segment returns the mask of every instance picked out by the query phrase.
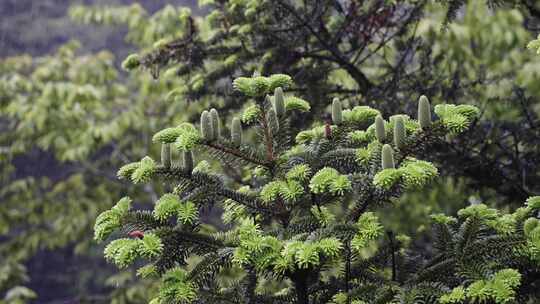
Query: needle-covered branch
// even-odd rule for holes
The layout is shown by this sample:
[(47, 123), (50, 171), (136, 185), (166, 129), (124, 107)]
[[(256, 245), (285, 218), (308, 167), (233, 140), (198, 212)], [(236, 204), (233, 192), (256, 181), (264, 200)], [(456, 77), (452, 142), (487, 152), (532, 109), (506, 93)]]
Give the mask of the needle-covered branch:
[[(385, 119), (381, 112), (368, 106), (347, 107), (335, 98), (330, 105), (332, 120), (293, 134), (296, 142), (287, 144), (291, 132), (287, 117), (294, 111), (299, 115), (310, 110), (309, 102), (288, 95), (287, 88), (293, 84), (290, 76), (277, 75), (235, 79), (234, 85), (239, 92), (260, 101), (245, 109), (241, 119), (233, 119), (230, 127), (222, 127), (217, 110), (203, 111), (199, 129), (187, 123), (158, 132), (153, 140), (184, 153), (184, 165), (179, 167), (165, 148), (160, 164), (149, 157), (120, 168), (118, 175), (137, 183), (148, 183), (160, 177), (175, 185), (174, 191), (163, 195), (156, 203), (152, 212), (140, 214), (130, 211), (130, 201), (124, 198), (115, 207), (99, 216), (96, 222), (96, 239), (103, 240), (122, 227), (138, 239), (120, 238), (107, 247), (106, 255), (119, 266), (126, 267), (138, 259), (148, 259), (164, 278), (156, 302), (179, 301), (184, 302), (223, 297), (247, 299), (256, 303), (279, 302), (283, 299), (292, 299), (298, 303), (384, 303), (406, 299), (412, 294), (423, 301), (434, 299), (443, 303), (478, 300), (480, 294), (499, 303), (513, 299), (521, 280), (521, 273), (512, 267), (511, 260), (515, 258), (527, 265), (540, 261), (536, 249), (540, 244), (536, 237), (540, 221), (532, 217), (540, 207), (540, 200), (532, 197), (526, 207), (511, 214), (502, 214), (483, 205), (474, 205), (459, 212), (460, 220), (442, 215), (433, 216), (442, 238), (435, 245), (440, 255), (418, 261), (416, 267), (411, 267), (405, 237), (386, 231), (376, 212), (383, 205), (390, 204), (407, 192), (425, 187), (438, 176), (438, 169), (431, 162), (418, 159), (450, 136), (459, 136), (478, 119), (479, 110), (471, 106), (445, 104), (434, 106), (435, 120), (427, 97), (421, 96), (418, 102), (417, 120), (405, 114), (398, 114)], [(217, 233), (202, 232), (202, 215), (209, 208), (221, 208), (225, 230)], [(200, 159), (204, 156), (198, 152), (196, 161), (191, 150), (212, 152), (206, 156), (231, 166), (238, 159), (238, 170), (246, 170), (249, 174), (227, 178), (227, 172)], [(233, 292), (207, 287), (220, 285), (219, 276), (234, 269), (242, 270), (236, 277), (242, 285)], [(262, 295), (256, 288), (265, 278), (277, 284), (289, 284), (282, 294)], [(503, 250), (493, 253), (494, 246), (508, 246), (517, 250)], [(461, 276), (469, 276), (466, 284), (452, 281)], [(263, 136), (243, 136), (252, 128)], [(192, 260), (190, 267), (183, 266), (194, 255), (202, 258)], [(224, 132), (231, 129), (230, 142)]]

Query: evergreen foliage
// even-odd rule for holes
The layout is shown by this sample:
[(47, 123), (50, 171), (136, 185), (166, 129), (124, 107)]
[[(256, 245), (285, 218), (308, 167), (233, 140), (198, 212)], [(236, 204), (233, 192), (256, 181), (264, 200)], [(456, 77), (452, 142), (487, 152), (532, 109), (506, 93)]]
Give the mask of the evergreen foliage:
[[(155, 277), (172, 265), (142, 267), (138, 273), (147, 279), (132, 281), (130, 268), (106, 280), (104, 271), (95, 271), (94, 247), (89, 231), (97, 214), (115, 203), (117, 198), (128, 194), (136, 204), (122, 219), (119, 234), (130, 232), (135, 237), (164, 224), (151, 212), (137, 211), (143, 202), (159, 201), (160, 194), (192, 191), (194, 199), (182, 200), (180, 214), (167, 219), (183, 226), (195, 225), (209, 235), (215, 225), (213, 202), (225, 210), (223, 221), (235, 226), (241, 218), (255, 217), (253, 209), (232, 199), (221, 201), (190, 183), (161, 183), (154, 177), (162, 167), (171, 170), (180, 168), (198, 177), (215, 173), (207, 188), (222, 184), (235, 189), (243, 199), (259, 195), (265, 185), (276, 182), (274, 197), (289, 204), (300, 204), (320, 227), (341, 219), (340, 204), (344, 199), (359, 200), (358, 215), (373, 211), (386, 229), (415, 229), (414, 249), (430, 258), (429, 229), (422, 220), (427, 213), (443, 210), (453, 215), (465, 202), (481, 199), (488, 205), (513, 210), (528, 197), (539, 193), (538, 146), (538, 57), (522, 48), (533, 38), (526, 29), (534, 26), (535, 1), (441, 1), (460, 16), (441, 30), (441, 22), (452, 19), (442, 6), (424, 1), (363, 1), (301, 1), (201, 1), (209, 15), (198, 17), (187, 9), (170, 5), (152, 14), (139, 5), (92, 7), (76, 6), (69, 13), (81, 23), (125, 25), (128, 41), (140, 49), (122, 64), (133, 72), (124, 76), (109, 51), (89, 55), (71, 42), (50, 56), (35, 58), (20, 56), (3, 60), (0, 65), (1, 171), (0, 250), (0, 289), (6, 293), (0, 302), (17, 303), (37, 295), (21, 286), (28, 280), (23, 262), (43, 259), (43, 252), (62, 252), (83, 260), (76, 268), (91, 268), (91, 276), (80, 274), (80, 286), (73, 287), (73, 273), (65, 279), (84, 303), (85, 286), (107, 286), (117, 303), (141, 302), (149, 294), (155, 295)], [(257, 99), (269, 96), (277, 118), (270, 128), (275, 131), (275, 169), (265, 167), (266, 142), (252, 145), (265, 137), (260, 131), (260, 115), (270, 109), (237, 92), (230, 94), (231, 80), (240, 75), (250, 75), (255, 71), (266, 75), (279, 72), (295, 75), (296, 84), (285, 91), (282, 109), (277, 84), (292, 85), (285, 75), (246, 81), (256, 84)], [(350, 180), (351, 185), (326, 183), (324, 188), (345, 192), (339, 199), (324, 197), (310, 208), (302, 197), (310, 193), (311, 178), (323, 167), (334, 168), (340, 175), (325, 173), (337, 178), (367, 169), (371, 173)], [(528, 297), (535, 283), (535, 267), (505, 265), (478, 279), (456, 274), (462, 285), (446, 283), (447, 289), (463, 290), (466, 303), (474, 301), (469, 294), (469, 283), (483, 280), (485, 286), (491, 285), (497, 271), (515, 267), (522, 276), (516, 302)], [(428, 95), (434, 107), (444, 102), (477, 105), (483, 118), (469, 122), (466, 109), (440, 108), (429, 128), (424, 128), (420, 112), (413, 116), (419, 93)], [(203, 109), (217, 108), (224, 123), (242, 106), (242, 123), (221, 126), (221, 134), (205, 140), (198, 127), (178, 121), (196, 122)], [(403, 118), (406, 138), (404, 149), (395, 149), (393, 171), (380, 170), (382, 144), (392, 144), (396, 108), (412, 116)], [(233, 251), (227, 248), (192, 255), (187, 264), (218, 269), (229, 262)], [(389, 284), (383, 302), (400, 292), (401, 302), (411, 301), (419, 294), (437, 289), (431, 284), (417, 284), (415, 289), (395, 290), (407, 284), (398, 278), (399, 284)], [(275, 280), (259, 277), (256, 295), (275, 294), (274, 302), (295, 302)], [(334, 96), (342, 102), (343, 124), (336, 126), (329, 119), (319, 122), (320, 113), (327, 111)], [(220, 274), (217, 280), (228, 298), (242, 302), (245, 298), (230, 296), (248, 285)], [(393, 205), (364, 206), (364, 201), (379, 202), (385, 191), (408, 191)], [(501, 220), (484, 225), (502, 234), (512, 232), (513, 218), (501, 212)], [(164, 298), (170, 299), (177, 285), (188, 284), (181, 272), (172, 272)], [(340, 291), (327, 300), (337, 303), (369, 303), (375, 296), (361, 300)], [(435, 162), (443, 178), (417, 192), (412, 191), (438, 171), (417, 159)], [(210, 282), (206, 272), (187, 268), (191, 282)], [(33, 270), (31, 282), (49, 284), (49, 271)], [(385, 118), (383, 136), (373, 123), (374, 108)], [(115, 181), (115, 169), (123, 162), (142, 159), (146, 154), (154, 157), (128, 165), (117, 173), (124, 178)], [(529, 244), (533, 246), (535, 218), (525, 220)], [(394, 244), (408, 244), (406, 236), (382, 234)], [(235, 242), (236, 236), (230, 231), (215, 234), (222, 242)], [(434, 141), (442, 127), (453, 134), (444, 141)], [(472, 288), (490, 296), (484, 302), (494, 301), (492, 287)], [(117, 225), (112, 211), (101, 233)], [(499, 10), (488, 10), (483, 2), (508, 4)], [(253, 207), (273, 209), (272, 202), (254, 201)], [(308, 163), (294, 164), (300, 154), (312, 158)], [(346, 269), (339, 265), (324, 270), (323, 282), (332, 270)], [(289, 224), (294, 227), (314, 227), (310, 221)], [(171, 126), (159, 136), (150, 144), (153, 132)], [(128, 186), (136, 169), (138, 185)], [(327, 141), (343, 149), (328, 151)], [(271, 170), (277, 170), (278, 179), (268, 180)], [(388, 259), (384, 267), (376, 268), (389, 275)], [(373, 185), (354, 192), (373, 178)], [(149, 70), (155, 81), (136, 68)], [(183, 299), (193, 299), (188, 287)], [(524, 8), (525, 15), (508, 7)], [(200, 161), (211, 156), (222, 161)], [(180, 260), (182, 249), (171, 255)], [(263, 231), (275, 230), (264, 222)], [(341, 127), (352, 128), (344, 136)], [(244, 273), (233, 266), (231, 273)], [(232, 135), (233, 127), (241, 139)], [(143, 257), (137, 249), (133, 256)], [(371, 255), (369, 247), (362, 254)]]
[[(415, 159), (414, 147), (421, 144), (427, 148), (445, 140), (445, 134), (458, 135), (469, 128), (480, 112), (473, 106), (445, 105), (434, 109), (440, 120), (432, 121), (430, 128), (421, 128), (419, 123), (403, 115), (392, 116), (389, 123), (403, 137), (393, 145), (401, 145), (395, 154), (389, 144), (381, 145), (376, 136), (361, 144), (349, 142), (349, 133), (374, 130), (379, 112), (368, 107), (356, 107), (344, 113), (342, 123), (332, 126), (332, 134), (295, 136), (287, 121), (293, 113), (289, 110), (279, 119), (268, 93), (276, 89), (270, 79), (286, 79), (278, 84), (292, 85), (289, 76), (237, 78), (234, 85), (241, 92), (253, 97), (258, 109), (249, 120), (258, 135), (252, 143), (239, 146), (226, 139), (209, 136), (212, 125), (210, 112), (203, 112), (199, 136), (195, 126), (182, 128), (174, 142), (183, 141), (185, 137), (198, 138), (187, 145), (175, 145), (182, 151), (196, 151), (220, 162), (223, 169), (198, 170), (187, 167), (157, 165), (148, 155), (122, 176), (129, 176), (135, 184), (158, 178), (172, 183), (175, 191), (161, 196), (154, 208), (155, 221), (141, 232), (140, 238), (120, 238), (112, 241), (105, 249), (105, 256), (121, 268), (143, 259), (163, 279), (152, 303), (188, 302), (217, 303), (443, 303), (485, 302), (504, 303), (538, 299), (539, 295), (528, 276), (540, 260), (537, 249), (540, 229), (536, 216), (540, 199), (530, 198), (525, 206), (508, 215), (482, 204), (472, 205), (460, 211), (458, 219), (442, 215), (433, 216), (436, 233), (434, 256), (423, 256), (383, 227), (374, 211), (382, 205), (390, 203), (408, 190), (427, 186), (439, 173), (431, 162)], [(95, 230), (99, 239), (103, 239), (115, 230), (119, 231), (130, 214), (129, 200), (125, 198), (98, 218)], [(226, 231), (216, 233), (203, 229), (202, 211), (215, 207), (224, 208), (223, 218), (229, 225)], [(250, 179), (235, 180), (228, 176), (234, 172), (226, 169), (231, 162), (259, 172)], [(356, 159), (357, 150), (371, 146), (367, 164)], [(222, 284), (225, 276), (232, 276), (237, 283), (233, 289)], [(280, 286), (272, 291), (263, 291), (258, 286), (264, 282)], [(234, 127), (240, 134), (247, 131)]]

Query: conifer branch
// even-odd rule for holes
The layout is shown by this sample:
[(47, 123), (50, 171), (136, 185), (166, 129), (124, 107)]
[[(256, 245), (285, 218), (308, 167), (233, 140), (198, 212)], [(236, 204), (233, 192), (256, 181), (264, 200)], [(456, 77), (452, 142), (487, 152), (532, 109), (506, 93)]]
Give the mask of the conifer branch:
[(269, 161), (264, 161), (260, 159), (258, 159), (252, 156), (247, 155), (243, 153), (238, 149), (226, 146), (218, 143), (212, 142), (205, 142), (204, 145), (231, 155), (238, 158), (253, 164), (268, 167), (270, 166), (268, 162)]
[(187, 171), (183, 168), (175, 167), (168, 168), (164, 167), (158, 167), (156, 170), (156, 174), (168, 179), (172, 179), (177, 181), (188, 180), (195, 182), (200, 187), (207, 187), (211, 186), (213, 191), (217, 194), (225, 198), (234, 200), (235, 201), (254, 211), (260, 212), (268, 214), (273, 214), (272, 210), (265, 207), (259, 199), (224, 187), (220, 179), (214, 176), (200, 172), (194, 173)]

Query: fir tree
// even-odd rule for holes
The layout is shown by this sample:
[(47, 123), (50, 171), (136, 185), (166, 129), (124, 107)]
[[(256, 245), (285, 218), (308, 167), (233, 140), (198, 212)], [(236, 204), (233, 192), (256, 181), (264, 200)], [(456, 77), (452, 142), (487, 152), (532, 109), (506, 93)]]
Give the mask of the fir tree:
[[(464, 303), (468, 301), (488, 301), (499, 303), (536, 298), (535, 279), (528, 273), (538, 262), (536, 232), (540, 227), (534, 216), (540, 206), (538, 197), (531, 198), (525, 207), (505, 216), (483, 205), (474, 205), (461, 211), (459, 220), (442, 215), (432, 217), (439, 228), (436, 256), (419, 259), (403, 238), (385, 230), (373, 211), (410, 190), (424, 187), (438, 175), (438, 169), (430, 162), (416, 159), (413, 148), (421, 144), (426, 148), (444, 140), (446, 134), (458, 134), (468, 129), (479, 113), (475, 107), (446, 105), (434, 109), (440, 119), (431, 122), (430, 128), (421, 128), (419, 122), (403, 115), (394, 116), (388, 124), (401, 124), (406, 131), (399, 135), (405, 137), (394, 143), (397, 153), (393, 153), (390, 144), (381, 145), (376, 135), (376, 120), (380, 112), (364, 105), (345, 110), (333, 103), (332, 116), (342, 118), (339, 125), (331, 125), (332, 135), (327, 137), (320, 126), (292, 134), (287, 124), (292, 115), (302, 115), (308, 108), (291, 107), (285, 102), (285, 112), (278, 119), (270, 94), (293, 83), (286, 74), (235, 79), (234, 84), (239, 93), (251, 96), (255, 101), (254, 108), (243, 114), (249, 126), (257, 132), (252, 141), (239, 144), (237, 132), (244, 133), (236, 118), (230, 138), (209, 136), (209, 112), (202, 112), (200, 130), (188, 123), (158, 132), (154, 138), (156, 144), (171, 145), (180, 151), (205, 155), (220, 162), (253, 171), (251, 178), (239, 181), (229, 177), (233, 172), (212, 167), (198, 156), (198, 165), (168, 166), (149, 157), (122, 167), (117, 174), (137, 184), (159, 179), (169, 183), (171, 191), (158, 199), (152, 212), (132, 210), (128, 198), (121, 199), (116, 206), (98, 217), (95, 227), (95, 239), (104, 241), (115, 231), (129, 234), (136, 230), (140, 238), (118, 238), (109, 243), (105, 250), (105, 257), (122, 269), (140, 259), (148, 262), (138, 272), (143, 276), (161, 277), (160, 289), (151, 303), (420, 303)], [(218, 232), (205, 231), (201, 215), (210, 208), (221, 208), (223, 221), (229, 224), (228, 229)], [(267, 293), (260, 287), (265, 282), (275, 284), (276, 290)], [(226, 286), (220, 278), (232, 273), (234, 284)], [(359, 132), (364, 132), (363, 141), (353, 140)], [(494, 245), (508, 249), (493, 252)]]
[[(481, 1), (470, 1), (463, 9), (463, 15), (441, 31), (445, 12), (438, 6), (419, 1), (370, 1), (355, 7), (355, 1), (304, 1), (305, 5), (286, 6), (294, 1), (200, 1), (209, 5), (208, 17), (199, 17), (180, 7), (167, 6), (151, 15), (140, 6), (92, 8), (78, 7), (71, 11), (73, 17), (86, 23), (125, 24), (128, 28), (126, 40), (140, 48), (139, 54), (129, 56), (123, 65), (125, 69), (146, 68), (161, 79), (156, 83), (143, 72), (133, 72), (126, 81), (107, 51), (91, 56), (82, 55), (70, 44), (52, 57), (33, 59), (23, 56), (2, 61), (0, 91), (2, 123), (1, 141), (2, 189), (0, 196), (0, 230), (4, 241), (0, 246), (2, 278), (0, 289), (6, 292), (6, 301), (16, 301), (32, 292), (17, 287), (27, 280), (23, 263), (41, 249), (67, 248), (67, 252), (92, 253), (87, 231), (96, 214), (109, 207), (113, 197), (129, 194), (136, 202), (158, 201), (158, 193), (164, 193), (159, 182), (127, 188), (125, 181), (114, 181), (114, 169), (124, 159), (140, 159), (147, 154), (158, 156), (163, 151), (163, 166), (167, 167), (167, 145), (150, 145), (151, 132), (179, 121), (193, 122), (203, 109), (219, 108), (222, 120), (221, 137), (229, 138), (229, 129), (241, 135), (230, 139), (236, 148), (243, 149), (245, 143), (253, 143), (252, 124), (257, 122), (258, 107), (247, 108), (236, 124), (227, 125), (239, 106), (252, 106), (242, 94), (229, 94), (230, 80), (239, 75), (251, 75), (255, 69), (264, 74), (283, 72), (296, 76), (295, 94), (310, 101), (311, 105), (291, 96), (286, 96), (289, 109), (312, 109), (300, 115), (290, 111), (286, 115), (292, 126), (282, 125), (285, 100), (273, 99), (278, 128), (296, 134), (312, 124), (335, 96), (340, 99), (344, 112), (358, 104), (376, 107), (385, 119), (381, 144), (393, 144), (392, 114), (398, 109), (413, 116), (419, 94), (427, 94), (434, 106), (443, 102), (478, 105), (485, 120), (475, 120), (462, 136), (449, 135), (446, 141), (416, 147), (405, 145), (406, 151), (393, 147), (399, 170), (400, 153), (418, 153), (418, 157), (438, 163), (442, 178), (421, 192), (409, 193), (398, 202), (402, 220), (391, 223), (396, 213), (380, 210), (385, 227), (413, 227), (432, 208), (453, 211), (467, 201), (469, 195), (482, 198), (489, 205), (518, 207), (527, 196), (539, 193), (538, 146), (538, 61), (532, 52), (523, 52), (523, 46), (533, 38), (524, 28), (533, 24), (515, 10), (488, 11)], [(129, 270), (107, 280), (120, 283), (113, 296), (136, 302), (151, 288), (152, 280), (142, 280), (144, 288), (127, 280)], [(172, 141), (171, 167), (208, 169), (217, 163), (195, 162), (201, 155), (178, 151)], [(227, 172), (226, 184), (249, 182), (262, 170), (244, 170), (234, 160), (221, 163)], [(313, 135), (332, 140), (340, 135), (328, 118)], [(357, 131), (350, 135), (351, 144), (363, 145), (372, 139), (372, 132)], [(370, 147), (356, 150), (361, 165), (381, 164), (382, 160), (369, 159)], [(455, 133), (460, 133), (461, 114), (445, 118)], [(102, 273), (91, 269), (93, 281), (106, 285)], [(362, 78), (355, 70), (364, 73), (370, 84), (367, 93), (361, 85)], [(419, 241), (424, 253), (429, 256), (432, 248), (424, 241)], [(407, 129), (408, 120), (404, 118), (407, 139), (417, 128)], [(40, 273), (31, 280), (40, 283), (47, 273)], [(130, 235), (140, 238), (141, 229), (134, 229)], [(459, 198), (451, 206), (446, 195)], [(316, 35), (334, 43), (323, 45)], [(225, 210), (236, 209), (237, 205), (224, 205)], [(136, 175), (144, 181), (144, 169)], [(440, 120), (437, 113), (432, 113), (434, 122)], [(168, 136), (176, 138), (174, 126)], [(425, 130), (418, 112), (418, 124)]]

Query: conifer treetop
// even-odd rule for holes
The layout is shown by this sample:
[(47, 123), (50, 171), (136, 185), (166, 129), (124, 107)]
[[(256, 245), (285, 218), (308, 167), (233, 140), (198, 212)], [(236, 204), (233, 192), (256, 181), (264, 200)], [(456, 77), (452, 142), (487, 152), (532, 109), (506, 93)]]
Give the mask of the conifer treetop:
[[(152, 212), (131, 210), (129, 199), (123, 199), (112, 209), (99, 216), (95, 228), (97, 240), (104, 240), (123, 231), (140, 231), (141, 239), (120, 237), (105, 248), (105, 257), (123, 269), (140, 259), (148, 263), (140, 273), (153, 273), (163, 279), (153, 303), (188, 302), (215, 303), (226, 297), (233, 303), (343, 303), (371, 303), (371, 299), (389, 296), (385, 290), (391, 285), (397, 286), (390, 296), (397, 300), (413, 289), (419, 292), (428, 268), (411, 275), (411, 283), (395, 285), (400, 274), (396, 260), (406, 257), (398, 250), (405, 245), (390, 232), (386, 232), (375, 212), (378, 206), (390, 203), (408, 190), (425, 187), (437, 176), (438, 170), (432, 163), (416, 158), (429, 151), (430, 145), (443, 141), (447, 133), (457, 134), (468, 128), (478, 114), (478, 110), (472, 106), (436, 105), (435, 112), (440, 119), (421, 124), (402, 113), (384, 122), (378, 110), (365, 106), (346, 108), (334, 100), (331, 113), (337, 125), (319, 126), (293, 134), (289, 118), (309, 110), (308, 101), (295, 102), (295, 106), (287, 107), (287, 100), (299, 100), (286, 91), (293, 83), (289, 75), (278, 75), (237, 78), (233, 83), (240, 92), (255, 99), (254, 106), (245, 110), (241, 120), (236, 118), (217, 135), (211, 128), (216, 125), (217, 110), (203, 111), (199, 127), (186, 123), (157, 132), (153, 141), (188, 154), (189, 162), (182, 165), (171, 159), (154, 160), (149, 156), (120, 168), (118, 176), (139, 183), (162, 180), (173, 186), (156, 202)], [(519, 284), (519, 275), (509, 269), (487, 274), (483, 287), (478, 284), (434, 291), (441, 300), (449, 303), (458, 297), (476, 299), (482, 287), (496, 298), (501, 288), (505, 288), (508, 299)], [(510, 236), (511, 226), (523, 221), (512, 214), (502, 218), (482, 206), (473, 206), (460, 212), (460, 220), (476, 219), (502, 236)], [(213, 233), (203, 230), (202, 215), (212, 208), (222, 208), (222, 220), (229, 225), (227, 230)], [(240, 283), (235, 289), (223, 289), (219, 279), (233, 268), (243, 273), (236, 278)], [(278, 293), (263, 293), (255, 287), (264, 278), (283, 287)], [(529, 221), (526, 230), (529, 236), (523, 246), (536, 244), (537, 222)], [(390, 271), (388, 276), (378, 274), (370, 279), (362, 272), (371, 267)], [(439, 226), (453, 225), (459, 222), (440, 215), (434, 217)], [(373, 258), (394, 261), (389, 265), (380, 264), (365, 256), (366, 249), (375, 252)], [(251, 170), (250, 178), (237, 179), (238, 170)], [(201, 159), (216, 160), (218, 165), (211, 165)], [(428, 111), (429, 104), (422, 102), (422, 111)], [(400, 133), (382, 137), (382, 132), (396, 132)], [(365, 291), (364, 286), (373, 286), (373, 291)], [(198, 255), (196, 262), (187, 258)], [(427, 290), (422, 296), (433, 297)], [(342, 269), (334, 274), (330, 269)]]

